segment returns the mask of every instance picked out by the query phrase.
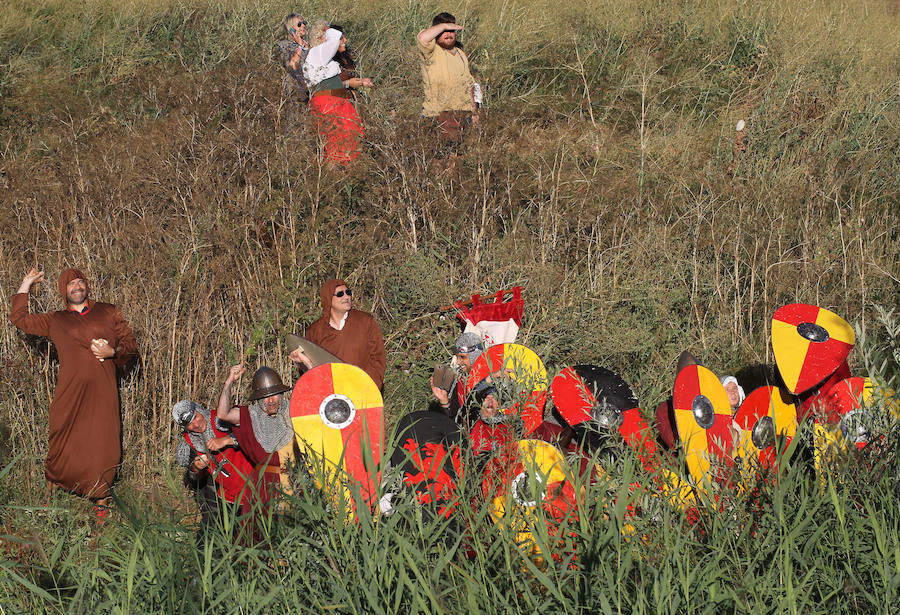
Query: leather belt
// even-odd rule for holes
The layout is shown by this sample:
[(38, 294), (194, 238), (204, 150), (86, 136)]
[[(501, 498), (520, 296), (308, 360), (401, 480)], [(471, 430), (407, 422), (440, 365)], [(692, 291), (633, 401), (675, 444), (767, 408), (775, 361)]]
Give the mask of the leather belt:
[(337, 97), (341, 98), (350, 99), (351, 95), (350, 90), (346, 88), (341, 88), (339, 89), (329, 89), (316, 91), (311, 94), (311, 98), (321, 95), (328, 95)]

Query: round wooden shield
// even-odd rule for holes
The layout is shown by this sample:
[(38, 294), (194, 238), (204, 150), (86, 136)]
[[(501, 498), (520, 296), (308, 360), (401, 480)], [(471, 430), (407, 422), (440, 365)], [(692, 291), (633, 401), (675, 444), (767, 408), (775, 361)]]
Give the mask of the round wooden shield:
[(843, 420), (850, 414), (861, 410), (870, 403), (874, 387), (872, 382), (869, 378), (859, 377), (850, 377), (839, 382), (829, 389), (826, 395), (826, 401), (823, 408), (824, 412), (820, 414), (820, 419), (830, 424), (835, 425), (841, 424), (842, 430), (844, 429)]
[(517, 543), (521, 545), (533, 545), (533, 537), (530, 527), (539, 507), (543, 510), (549, 520), (561, 520), (576, 513), (577, 505), (574, 488), (569, 478), (569, 471), (562, 453), (551, 444), (538, 440), (524, 440), (519, 442), (512, 459), (505, 459), (503, 463), (488, 464), (484, 471), (482, 489), (490, 507), (491, 515), (497, 524), (512, 523), (516, 529)]
[(731, 408), (727, 394), (718, 377), (711, 370), (699, 365), (688, 365), (677, 375), (673, 395), (673, 405), (678, 433), (685, 450), (687, 465), (692, 477), (700, 484), (706, 478), (714, 478), (708, 476), (712, 459), (726, 464), (730, 461), (733, 443)]
[(772, 386), (757, 388), (747, 396), (735, 414), (734, 421), (741, 429), (741, 440), (736, 449), (736, 454), (749, 458), (756, 458), (761, 466), (774, 469), (777, 455), (776, 444), (779, 435), (784, 436), (786, 445), (795, 436), (797, 425), (797, 407), (782, 389)]
[(798, 395), (814, 387), (825, 380), (844, 362), (855, 343), (855, 334), (852, 327), (842, 318), (829, 310), (806, 304), (789, 304), (778, 309), (773, 316), (771, 334), (773, 351), (779, 372), (786, 386), (791, 393)]
[(600, 427), (611, 431), (622, 426), (624, 418), (623, 413), (628, 410), (637, 407), (638, 403), (631, 389), (622, 377), (608, 369), (594, 365), (577, 365), (564, 368), (552, 381), (550, 387), (550, 394), (555, 407), (566, 422), (571, 426), (593, 419)]
[(833, 458), (846, 451), (848, 447), (864, 448), (868, 443), (870, 435), (867, 430), (866, 409), (873, 393), (873, 385), (870, 379), (861, 377), (851, 377), (838, 382), (820, 396), (814, 411), (814, 454), (815, 466), (821, 482), (826, 480), (827, 467)]
[(433, 505), (439, 515), (449, 517), (458, 505), (457, 488), (463, 477), (463, 468), (460, 449), (463, 437), (454, 421), (445, 415), (430, 411), (421, 411), (408, 414), (401, 418), (396, 427), (397, 443), (391, 457), (391, 465), (401, 468), (403, 484), (415, 491), (417, 502)]
[(471, 368), (466, 385), (467, 396), (480, 382), (488, 380), (499, 391), (501, 407), (506, 414), (521, 417), (526, 434), (534, 430), (543, 420), (543, 412), (547, 397), (548, 381), (546, 369), (540, 358), (531, 350), (524, 346), (516, 344), (500, 344), (490, 348), (480, 355)]
[(298, 444), (303, 448), (322, 457), (333, 466), (338, 467), (359, 484), (363, 496), (369, 503), (374, 496), (377, 482), (376, 469), (381, 457), (383, 423), (382, 419), (383, 403), (379, 389), (365, 371), (355, 366), (342, 363), (330, 363), (310, 369), (295, 383), (291, 398), (290, 412)]

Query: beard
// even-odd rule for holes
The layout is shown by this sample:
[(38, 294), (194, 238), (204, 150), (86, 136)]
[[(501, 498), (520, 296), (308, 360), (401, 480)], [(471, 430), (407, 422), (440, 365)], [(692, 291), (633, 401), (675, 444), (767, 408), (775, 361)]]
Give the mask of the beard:
[(87, 291), (80, 289), (75, 289), (67, 292), (66, 299), (69, 304), (78, 305), (82, 304), (87, 298)]
[(263, 400), (257, 400), (251, 403), (248, 408), (251, 418), (251, 424), (255, 437), (264, 450), (268, 453), (275, 452), (290, 442), (294, 435), (293, 426), (290, 415), (290, 397), (282, 394), (277, 412), (269, 414), (265, 407)]

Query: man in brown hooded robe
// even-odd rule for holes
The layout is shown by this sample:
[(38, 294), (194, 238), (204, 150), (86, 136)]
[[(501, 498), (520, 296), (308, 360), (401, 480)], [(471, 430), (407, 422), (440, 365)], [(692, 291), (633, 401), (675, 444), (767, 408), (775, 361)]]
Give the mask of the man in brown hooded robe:
[(343, 280), (333, 279), (324, 283), (320, 292), (322, 316), (309, 327), (305, 337), (340, 358), (343, 362), (357, 366), (364, 370), (381, 390), (383, 385), (386, 363), (386, 357), (383, 338), (379, 326), (371, 314), (352, 308), (351, 291)]
[(29, 292), (33, 284), (43, 281), (43, 272), (32, 269), (24, 278), (16, 294), (12, 297), (10, 319), (14, 325), (27, 334), (49, 337), (56, 348), (59, 360), (59, 373), (55, 393), (49, 409), (49, 449), (45, 465), (45, 476), (49, 482), (92, 499), (105, 506), (116, 471), (121, 461), (121, 420), (115, 368), (124, 366), (136, 352), (136, 344), (130, 328), (120, 312), (114, 305), (88, 300), (89, 287), (83, 273), (76, 269), (66, 269), (59, 276), (58, 289), (67, 308), (50, 313), (30, 314), (28, 307)]

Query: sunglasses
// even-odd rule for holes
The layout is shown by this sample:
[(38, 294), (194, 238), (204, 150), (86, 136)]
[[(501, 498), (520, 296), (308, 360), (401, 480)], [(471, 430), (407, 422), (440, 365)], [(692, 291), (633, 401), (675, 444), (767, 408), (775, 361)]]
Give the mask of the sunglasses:
[(349, 288), (345, 290), (339, 291), (334, 294), (334, 296), (340, 298), (344, 296), (345, 294), (348, 296), (352, 296), (352, 292)]

